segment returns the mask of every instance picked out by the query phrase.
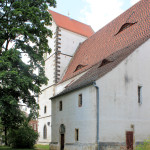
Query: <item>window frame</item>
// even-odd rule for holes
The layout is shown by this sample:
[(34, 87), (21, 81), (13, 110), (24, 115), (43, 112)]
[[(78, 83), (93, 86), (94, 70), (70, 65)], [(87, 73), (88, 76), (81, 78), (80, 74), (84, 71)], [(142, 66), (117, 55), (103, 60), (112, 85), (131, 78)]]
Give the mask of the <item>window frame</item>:
[(83, 103), (83, 98), (82, 93), (78, 95), (78, 107), (82, 107)]
[(44, 114), (48, 113), (47, 112), (47, 106), (44, 106)]
[(62, 101), (59, 101), (59, 111), (62, 111), (63, 109), (63, 105)]
[(78, 142), (79, 140), (79, 128), (75, 128), (75, 141)]
[(137, 89), (138, 95), (138, 104), (140, 104), (141, 106), (142, 102), (142, 86), (140, 85), (139, 84)]

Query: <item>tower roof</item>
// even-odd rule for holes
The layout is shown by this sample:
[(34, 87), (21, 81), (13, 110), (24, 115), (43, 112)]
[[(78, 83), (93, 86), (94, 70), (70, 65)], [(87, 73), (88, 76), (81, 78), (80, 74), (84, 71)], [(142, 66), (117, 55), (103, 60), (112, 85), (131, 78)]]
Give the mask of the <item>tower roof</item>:
[(83, 36), (89, 37), (94, 34), (94, 32), (92, 28), (91, 27), (91, 26), (85, 24), (70, 18), (61, 14), (55, 12), (51, 10), (49, 10), (50, 14), (51, 14), (54, 21), (55, 21), (56, 25), (67, 30), (74, 32)]

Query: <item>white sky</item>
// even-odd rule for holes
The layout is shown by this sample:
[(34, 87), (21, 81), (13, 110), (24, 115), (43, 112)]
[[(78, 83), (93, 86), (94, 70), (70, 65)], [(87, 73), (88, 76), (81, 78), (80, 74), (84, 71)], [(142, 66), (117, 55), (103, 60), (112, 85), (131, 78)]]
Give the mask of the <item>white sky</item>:
[[(85, 14), (85, 17), (83, 18), (84, 22), (85, 22), (93, 27), (94, 30), (96, 31), (105, 25), (118, 16), (125, 11), (123, 6), (125, 3), (125, 1), (123, 0), (85, 0), (89, 5), (90, 10), (85, 5), (85, 8), (81, 10), (81, 13)], [(140, 0), (130, 0), (129, 3), (130, 7), (134, 4)], [(127, 3), (127, 0), (126, 1)]]
[(139, 1), (140, 0), (75, 0), (77, 1), (69, 0), (56, 0), (57, 2), (57, 8), (53, 9), (51, 9), (59, 13), (63, 14), (67, 16), (69, 11), (69, 13), (71, 18), (82, 22), (92, 26), (95, 32), (111, 21), (122, 13), (133, 5)]

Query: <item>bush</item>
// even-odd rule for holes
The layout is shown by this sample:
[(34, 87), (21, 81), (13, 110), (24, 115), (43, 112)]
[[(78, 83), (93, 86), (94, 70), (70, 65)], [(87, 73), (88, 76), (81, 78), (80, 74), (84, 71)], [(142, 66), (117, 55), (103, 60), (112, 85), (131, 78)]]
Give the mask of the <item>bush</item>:
[(13, 147), (14, 148), (33, 148), (34, 144), (35, 144), (37, 139), (38, 139), (38, 133), (37, 133), (29, 126), (27, 122), (23, 122), (25, 123), (18, 128), (20, 129), (11, 129), (9, 132), (8, 137), (8, 141), (9, 145)]
[(138, 145), (136, 148), (136, 150), (150, 150), (150, 139), (146, 140), (145, 140), (143, 144)]

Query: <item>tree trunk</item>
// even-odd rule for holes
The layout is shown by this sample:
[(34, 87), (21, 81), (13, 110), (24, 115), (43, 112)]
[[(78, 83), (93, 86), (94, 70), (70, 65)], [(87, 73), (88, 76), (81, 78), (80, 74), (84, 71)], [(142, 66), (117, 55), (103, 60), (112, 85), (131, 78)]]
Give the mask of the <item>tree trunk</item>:
[(6, 126), (4, 130), (5, 136), (5, 145), (8, 145), (7, 140), (7, 129)]

